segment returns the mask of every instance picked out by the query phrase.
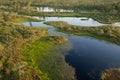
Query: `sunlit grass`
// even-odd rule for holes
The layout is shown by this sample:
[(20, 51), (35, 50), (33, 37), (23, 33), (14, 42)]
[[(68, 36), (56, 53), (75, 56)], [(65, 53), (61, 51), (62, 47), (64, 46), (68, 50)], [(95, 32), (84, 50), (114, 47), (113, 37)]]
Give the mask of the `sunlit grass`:
[[(74, 78), (74, 70), (66, 64), (66, 63), (62, 54), (60, 53), (58, 45), (57, 45), (53, 42), (46, 41), (40, 40), (38, 40), (34, 42), (25, 46), (24, 48), (23, 46), (22, 53), (22, 59), (26, 62), (27, 62), (28, 65), (34, 68), (35, 68), (36, 65), (37, 67), (36, 71), (37, 69), (37, 71), (40, 70), (45, 74), (47, 75), (47, 79), (48, 78), (51, 80), (68, 80), (69, 77), (69, 80), (72, 80), (70, 79)], [(65, 71), (68, 69), (69, 71)], [(69, 73), (70, 72), (70, 75)]]
[(79, 26), (71, 25), (66, 22), (60, 21), (51, 21), (49, 22), (45, 22), (45, 24), (51, 25), (57, 28), (58, 31), (64, 32), (69, 34), (73, 34), (81, 36), (88, 36), (103, 40), (109, 41), (115, 43), (116, 44), (120, 44), (120, 42), (118, 41), (120, 41), (118, 33), (119, 35), (120, 33), (120, 27), (110, 26), (105, 26), (91, 27), (87, 27)]

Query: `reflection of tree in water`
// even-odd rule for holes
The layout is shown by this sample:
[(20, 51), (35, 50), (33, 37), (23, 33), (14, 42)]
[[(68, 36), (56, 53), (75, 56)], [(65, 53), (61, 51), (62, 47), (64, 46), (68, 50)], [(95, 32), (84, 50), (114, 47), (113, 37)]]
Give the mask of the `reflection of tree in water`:
[(33, 25), (31, 21), (29, 22), (30, 26), (34, 26)]
[(43, 17), (43, 20), (46, 20), (46, 17)]

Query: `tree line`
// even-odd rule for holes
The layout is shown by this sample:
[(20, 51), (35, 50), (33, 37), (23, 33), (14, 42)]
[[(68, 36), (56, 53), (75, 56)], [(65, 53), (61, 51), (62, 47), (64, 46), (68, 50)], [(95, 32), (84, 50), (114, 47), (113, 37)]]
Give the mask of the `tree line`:
[(21, 4), (21, 6), (31, 6), (29, 5), (38, 6), (46, 6), (57, 7), (70, 9), (74, 9), (78, 12), (82, 10), (98, 10), (104, 12), (113, 12), (115, 13), (120, 11), (120, 1), (118, 0), (89, 0), (91, 1), (87, 0), (11, 0), (13, 1), (9, 0), (0, 0), (0, 5), (12, 5), (16, 3), (19, 4)]

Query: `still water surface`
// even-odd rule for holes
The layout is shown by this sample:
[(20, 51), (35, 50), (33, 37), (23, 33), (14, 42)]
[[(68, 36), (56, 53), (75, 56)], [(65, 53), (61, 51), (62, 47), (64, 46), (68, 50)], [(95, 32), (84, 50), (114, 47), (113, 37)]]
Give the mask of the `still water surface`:
[[(70, 35), (64, 34), (66, 33), (57, 32), (55, 28), (52, 26), (47, 25), (42, 22), (26, 22), (22, 24), (29, 26), (31, 25), (35, 26), (39, 26), (43, 27), (48, 28), (48, 33), (51, 35), (60, 35), (65, 37), (69, 40), (68, 44), (69, 42), (72, 46), (71, 49), (66, 52), (67, 54), (65, 56), (66, 62), (75, 68), (76, 72), (77, 79), (80, 80), (100, 80), (100, 75), (103, 70), (111, 68), (116, 68), (120, 67), (120, 46), (116, 45), (106, 41), (100, 40), (93, 38), (85, 36), (80, 36)], [(92, 24), (91, 22), (95, 22), (95, 24), (93, 23), (93, 25), (100, 24), (99, 23), (90, 18), (89, 20), (92, 21), (88, 23), (84, 24), (84, 20), (82, 25), (90, 25)], [(46, 16), (46, 21), (50, 21), (54, 19), (53, 18), (55, 19), (55, 21), (59, 19), (53, 17), (47, 18)], [(73, 23), (70, 24), (74, 24), (74, 21), (69, 20), (71, 19), (65, 18), (60, 18), (60, 20), (67, 20)], [(79, 18), (74, 18), (74, 20), (76, 20)], [(76, 24), (80, 25), (79, 24), (79, 23), (75, 23)]]
[[(103, 24), (98, 22), (91, 18), (81, 17), (37, 17), (35, 18), (39, 18), (46, 21), (64, 21), (69, 23), (69, 24), (81, 26), (100, 26), (105, 25), (107, 24)], [(81, 20), (84, 19), (86, 20)]]
[[(40, 19), (47, 21), (64, 21), (69, 23), (70, 24), (80, 26), (89, 26), (87, 27), (95, 26), (93, 27), (102, 26), (106, 26), (111, 24), (104, 24), (97, 21), (91, 18), (83, 17), (34, 17)], [(111, 25), (117, 26), (120, 26), (120, 22), (117, 22)], [(83, 21), (83, 19), (84, 19), (84, 20)]]

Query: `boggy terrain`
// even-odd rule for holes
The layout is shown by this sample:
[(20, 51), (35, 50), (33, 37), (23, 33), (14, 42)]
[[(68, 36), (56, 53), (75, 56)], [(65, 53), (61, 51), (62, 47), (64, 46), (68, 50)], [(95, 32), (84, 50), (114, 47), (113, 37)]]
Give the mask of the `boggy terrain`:
[(75, 75), (74, 69), (67, 64), (64, 59), (64, 57), (59, 50), (59, 45), (67, 41), (67, 39), (63, 37), (59, 36), (48, 36), (47, 33), (47, 29), (38, 27), (28, 27), (15, 22), (32, 21), (41, 21), (34, 18), (25, 16), (18, 15), (8, 12), (3, 12), (1, 13), (0, 14), (0, 80), (73, 80), (75, 79), (74, 75)]
[[(84, 0), (79, 1), (79, 0), (48, 0), (41, 1), (41, 0), (10, 0), (0, 0), (0, 12), (0, 80), (73, 80), (75, 79), (74, 75), (75, 75), (74, 69), (67, 64), (66, 63), (63, 56), (64, 55), (58, 54), (61, 53), (58, 49), (60, 44), (65, 42), (68, 40), (60, 36), (48, 36), (47, 33), (47, 29), (34, 27), (27, 27), (23, 25), (17, 23), (15, 22), (32, 21), (42, 21), (37, 19), (25, 16), (17, 15), (15, 14), (22, 14), (36, 16), (82, 16), (91, 17), (96, 20), (100, 22), (106, 23), (110, 23), (119, 22), (120, 20), (119, 16), (120, 17), (119, 13), (120, 9), (120, 1), (118, 0)], [(85, 27), (70, 25), (64, 22), (47, 22), (46, 24), (52, 25), (57, 27), (59, 31), (66, 32), (66, 33), (79, 35), (90, 36), (101, 39), (107, 40), (113, 42), (117, 44), (120, 44), (120, 29), (119, 27), (115, 27), (111, 25), (110, 26), (96, 27)], [(73, 13), (60, 13), (59, 11), (54, 13), (49, 13), (37, 12), (35, 8), (37, 6), (42, 6), (48, 6), (56, 8), (71, 9), (69, 10), (75, 9)], [(118, 69), (111, 69), (103, 72), (101, 78), (103, 80), (120, 80), (120, 70)], [(12, 13), (10, 12), (16, 12), (14, 13), (10, 14)]]
[(66, 22), (60, 21), (53, 21), (49, 22), (45, 22), (45, 24), (51, 25), (56, 27), (59, 31), (65, 32), (71, 34), (80, 35), (89, 36), (101, 39), (107, 40), (113, 42), (117, 44), (120, 44), (120, 34), (119, 36), (120, 32), (120, 27), (116, 27), (111, 25), (105, 26), (91, 27), (85, 27), (79, 26), (71, 25)]
[[(71, 25), (66, 22), (60, 21), (53, 21), (49, 22), (45, 22), (45, 24), (54, 26), (56, 27), (58, 31), (64, 32), (69, 34), (73, 34), (81, 36), (90, 36), (95, 38), (100, 39), (106, 40), (117, 44), (120, 45), (120, 35), (119, 37), (120, 31), (120, 27), (116, 27), (111, 25), (107, 26), (90, 27), (86, 27)], [(108, 69), (102, 72), (101, 76), (101, 80), (119, 80), (120, 78), (120, 69), (118, 68), (114, 69)]]
[[(12, 12), (16, 12), (18, 14), (33, 16), (40, 16), (45, 17), (50, 16), (67, 17), (90, 17), (100, 22), (105, 23), (110, 23), (119, 22), (120, 20), (120, 13), (119, 15), (120, 7), (120, 2), (117, 0), (113, 1), (111, 0), (112, 1), (105, 0), (107, 1), (101, 0), (103, 1), (99, 0), (94, 0), (90, 1), (84, 0), (85, 1), (80, 0), (82, 1), (74, 0), (76, 1), (66, 0), (68, 1), (61, 0), (55, 1), (57, 0), (49, 0), (51, 1), (44, 0), (46, 1), (31, 0), (27, 1), (29, 0), (22, 1), (24, 0), (19, 0), (15, 1), (17, 0), (9, 1), (11, 0), (5, 0), (7, 1), (2, 1), (0, 2), (2, 6), (0, 6), (1, 9), (5, 11)], [(37, 8), (35, 7), (43, 7), (45, 6), (50, 7), (54, 9), (56, 11), (54, 12), (47, 12), (37, 11)], [(73, 10), (73, 12), (60, 12), (60, 10), (58, 9)], [(94, 4), (95, 3), (97, 4)]]

